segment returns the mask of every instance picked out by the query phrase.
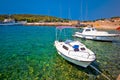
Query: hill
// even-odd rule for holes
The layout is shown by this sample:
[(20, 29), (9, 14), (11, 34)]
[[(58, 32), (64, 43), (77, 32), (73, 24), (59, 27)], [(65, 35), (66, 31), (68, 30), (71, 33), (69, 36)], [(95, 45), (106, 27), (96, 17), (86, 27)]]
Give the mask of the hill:
[(50, 16), (44, 15), (40, 15), (26, 14), (13, 14), (11, 15), (0, 15), (0, 21), (2, 21), (7, 18), (11, 18), (16, 20), (17, 21), (21, 21), (34, 22), (67, 22), (70, 20), (61, 18)]

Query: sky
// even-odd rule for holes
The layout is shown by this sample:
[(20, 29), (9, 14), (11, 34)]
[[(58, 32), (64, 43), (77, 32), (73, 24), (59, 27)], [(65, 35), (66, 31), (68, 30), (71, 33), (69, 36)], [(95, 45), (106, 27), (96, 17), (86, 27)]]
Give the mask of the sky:
[(74, 20), (94, 20), (104, 18), (108, 18), (116, 16), (120, 16), (120, 0), (0, 0), (0, 14), (29, 14), (42, 15), (46, 15), (58, 17), (63, 18), (68, 18)]

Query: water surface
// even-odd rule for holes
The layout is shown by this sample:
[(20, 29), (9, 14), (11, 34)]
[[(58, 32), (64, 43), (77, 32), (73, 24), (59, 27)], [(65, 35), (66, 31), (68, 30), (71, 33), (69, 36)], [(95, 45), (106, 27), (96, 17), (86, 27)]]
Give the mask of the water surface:
[[(85, 69), (85, 68), (80, 67), (68, 62), (58, 55), (56, 50), (54, 46), (55, 34), (55, 27), (35, 26), (0, 26), (0, 79), (3, 80), (9, 79), (10, 80), (16, 80), (14, 79), (23, 80), (49, 80), (97, 80), (106, 80), (106, 79), (89, 67)], [(104, 42), (100, 42), (88, 40), (78, 39), (80, 38), (75, 38), (83, 43), (96, 54), (97, 59), (94, 65), (95, 65), (105, 74), (112, 79), (116, 79), (116, 78), (120, 72), (120, 47), (119, 42), (115, 43)], [(72, 30), (68, 31), (65, 31), (68, 33), (65, 35), (69, 34), (69, 38), (75, 39), (71, 36), (75, 30), (70, 29)]]

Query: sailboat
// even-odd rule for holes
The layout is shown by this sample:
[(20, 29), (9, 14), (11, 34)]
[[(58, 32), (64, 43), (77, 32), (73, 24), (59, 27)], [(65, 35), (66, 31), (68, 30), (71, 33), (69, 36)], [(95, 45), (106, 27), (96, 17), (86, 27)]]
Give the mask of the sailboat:
[[(56, 47), (58, 54), (66, 60), (77, 65), (82, 66), (80, 67), (85, 67), (85, 68), (91, 64), (96, 58), (95, 54), (83, 44), (81, 42), (73, 40), (68, 39), (64, 41), (60, 40), (58, 40), (57, 35), (58, 35), (57, 32), (59, 31), (56, 31), (56, 39), (54, 43), (55, 48)], [(57, 26), (56, 30), (59, 30), (59, 28), (60, 27), (60, 31), (62, 31), (62, 29), (69, 28), (75, 28), (70, 26), (68, 26), (64, 27), (66, 26), (60, 26), (58, 27)]]

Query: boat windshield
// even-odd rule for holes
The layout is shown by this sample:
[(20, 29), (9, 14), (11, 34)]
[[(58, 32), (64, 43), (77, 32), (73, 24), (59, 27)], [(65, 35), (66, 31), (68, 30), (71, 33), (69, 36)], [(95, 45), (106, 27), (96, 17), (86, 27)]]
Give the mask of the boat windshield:
[(84, 31), (91, 31), (91, 29), (87, 29)]
[(81, 28), (79, 31), (81, 33), (82, 33), (84, 29)]
[(96, 31), (96, 29), (94, 28), (92, 28), (92, 31)]
[(82, 51), (86, 49), (84, 48), (83, 46), (81, 49)]
[(63, 48), (66, 50), (70, 49), (64, 45), (63, 44)]
[(68, 44), (73, 41), (71, 40), (66, 40), (65, 43)]

